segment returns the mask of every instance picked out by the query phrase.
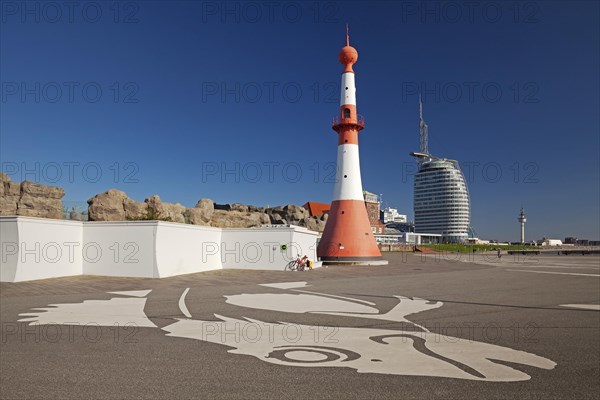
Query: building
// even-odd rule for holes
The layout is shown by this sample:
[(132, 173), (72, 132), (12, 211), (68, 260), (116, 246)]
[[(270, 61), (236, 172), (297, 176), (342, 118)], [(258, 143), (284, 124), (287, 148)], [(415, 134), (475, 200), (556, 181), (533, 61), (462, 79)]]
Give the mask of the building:
[(408, 244), (412, 245), (435, 244), (441, 244), (442, 235), (438, 234), (416, 233), (407, 232), (403, 233), (391, 235), (387, 234), (375, 236), (376, 240), (379, 244)]
[(439, 158), (429, 154), (428, 145), (428, 127), (422, 116), (422, 104), (420, 100), (420, 152), (410, 153), (418, 160), (419, 168), (414, 180), (414, 200), (415, 232), (420, 233), (442, 234), (442, 242), (465, 242), (469, 236), (470, 224), (470, 206), (469, 195), (465, 179), (457, 161), (444, 158)]
[[(490, 241), (488, 240), (483, 240), (476, 237), (471, 237), (467, 239), (467, 243), (470, 244), (474, 245), (481, 244), (481, 245), (486, 244), (490, 244)], [(520, 244), (522, 243), (517, 243)]]
[(398, 223), (396, 222), (385, 224), (387, 229), (395, 230), (399, 232), (410, 232), (414, 233), (415, 229), (414, 222), (410, 221), (403, 223)]
[(566, 237), (563, 242), (563, 244), (575, 245), (580, 246), (591, 246), (598, 245), (598, 241), (596, 241), (585, 239), (579, 239), (576, 237)]
[(303, 205), (303, 209), (304, 208), (309, 211), (309, 215), (312, 216), (316, 217), (320, 217), (324, 214), (329, 213), (331, 205), (326, 203), (310, 202), (308, 202)]
[(371, 229), (374, 234), (380, 234), (384, 233), (385, 228), (385, 224), (382, 223), (379, 218), (380, 214), (380, 208), (379, 197), (375, 194), (367, 191), (363, 191), (363, 195)]
[(427, 160), (420, 163), (420, 167), (415, 177), (414, 186), (415, 233), (434, 233), (441, 234), (444, 242), (464, 242), (468, 237), (470, 218), (470, 212), (469, 195), (464, 177), (456, 161), (445, 159), (439, 159), (429, 155)]
[(563, 242), (564, 244), (575, 245), (577, 244), (578, 240), (578, 238), (576, 237), (566, 237)]
[(407, 215), (403, 214), (399, 214), (397, 209), (388, 207), (380, 211), (380, 219), (384, 224), (393, 223), (407, 223)]
[(557, 239), (544, 238), (540, 241), (538, 241), (538, 244), (542, 246), (560, 246), (563, 244), (561, 240)]

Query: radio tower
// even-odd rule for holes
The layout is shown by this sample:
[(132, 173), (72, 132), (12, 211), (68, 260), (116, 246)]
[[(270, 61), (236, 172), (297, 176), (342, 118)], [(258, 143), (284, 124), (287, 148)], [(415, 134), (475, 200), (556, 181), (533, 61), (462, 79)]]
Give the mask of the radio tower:
[(359, 133), (364, 127), (364, 118), (357, 114), (355, 76), (352, 66), (357, 62), (358, 56), (357, 50), (349, 45), (348, 29), (346, 26), (346, 44), (339, 53), (339, 61), (344, 67), (341, 78), (340, 116), (333, 118), (332, 129), (337, 132), (338, 139), (337, 156), (337, 171), (333, 199), (325, 228), (317, 249), (317, 254), (325, 263), (374, 265), (375, 264), (388, 264), (382, 257), (371, 228), (362, 191), (359, 156), (359, 145), (358, 141)]
[(521, 209), (520, 213), (518, 217), (518, 222), (519, 220), (521, 230), (520, 233), (520, 243), (525, 243), (525, 226), (526, 218), (523, 207), (521, 207)]

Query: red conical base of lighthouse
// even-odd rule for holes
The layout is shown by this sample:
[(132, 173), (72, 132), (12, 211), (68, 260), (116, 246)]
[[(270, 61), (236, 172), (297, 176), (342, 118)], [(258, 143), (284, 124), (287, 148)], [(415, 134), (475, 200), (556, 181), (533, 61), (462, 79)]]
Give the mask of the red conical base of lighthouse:
[(378, 264), (382, 262), (382, 256), (372, 233), (364, 201), (348, 200), (340, 200), (332, 203), (325, 229), (317, 249), (317, 254), (321, 260), (327, 263)]
[(352, 66), (357, 61), (358, 55), (357, 51), (349, 45), (348, 35), (346, 45), (339, 54), (339, 61), (345, 66), (342, 75), (340, 117), (334, 118), (333, 128), (338, 134), (338, 148), (336, 181), (333, 199), (325, 229), (317, 249), (317, 254), (324, 263), (377, 264), (388, 264), (382, 258), (371, 228), (362, 192), (360, 169), (358, 141), (358, 132), (364, 128), (364, 119), (356, 113), (356, 101), (354, 73)]

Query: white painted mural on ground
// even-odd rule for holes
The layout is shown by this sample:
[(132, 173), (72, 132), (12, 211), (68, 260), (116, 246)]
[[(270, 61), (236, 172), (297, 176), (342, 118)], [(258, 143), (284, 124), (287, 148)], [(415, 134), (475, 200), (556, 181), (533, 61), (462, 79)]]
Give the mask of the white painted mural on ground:
[[(172, 318), (175, 322), (162, 328), (169, 337), (185, 338), (224, 345), (231, 348), (228, 353), (253, 356), (262, 361), (274, 364), (301, 367), (331, 367), (350, 368), (362, 373), (441, 377), (485, 381), (506, 382), (527, 380), (532, 377), (514, 366), (518, 364), (550, 370), (557, 364), (546, 358), (526, 352), (486, 343), (438, 334), (411, 322), (407, 317), (414, 314), (441, 307), (442, 302), (430, 302), (424, 299), (396, 296), (398, 302), (389, 312), (381, 313), (374, 303), (363, 300), (306, 290), (306, 281), (263, 285), (283, 292), (226, 295), (226, 303), (245, 309), (269, 310), (290, 313), (284, 322), (273, 323), (244, 317), (236, 318), (215, 314), (216, 320), (193, 319), (184, 301), (190, 289), (185, 289), (181, 295), (178, 304), (184, 318)], [(156, 327), (145, 314), (144, 307), (148, 291), (109, 292), (118, 295), (108, 300), (89, 300), (75, 304), (55, 304), (24, 314), (20, 321), (32, 324), (82, 324), (91, 323), (108, 326), (133, 322), (144, 327)], [(383, 320), (402, 323), (403, 329), (393, 329), (341, 326), (316, 326), (294, 323), (294, 313), (344, 316), (356, 318)]]
[(144, 311), (144, 307), (147, 301), (145, 297), (151, 290), (144, 291), (108, 292), (126, 297), (115, 297), (108, 300), (86, 300), (82, 303), (62, 304), (51, 304), (44, 308), (35, 308), (33, 312), (19, 314), (25, 317), (18, 322), (29, 322), (34, 325), (38, 324), (43, 325), (84, 325), (112, 326), (116, 324), (120, 326), (157, 327), (149, 320)]

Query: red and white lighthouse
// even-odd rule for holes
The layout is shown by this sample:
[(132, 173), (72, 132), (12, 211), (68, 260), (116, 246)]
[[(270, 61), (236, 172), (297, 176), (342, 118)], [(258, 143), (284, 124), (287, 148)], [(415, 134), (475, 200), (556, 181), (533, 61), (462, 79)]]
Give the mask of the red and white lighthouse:
[(338, 134), (337, 171), (333, 199), (325, 229), (317, 249), (317, 254), (324, 263), (381, 264), (388, 262), (383, 260), (371, 229), (363, 196), (360, 169), (358, 134), (364, 127), (364, 118), (357, 114), (356, 99), (355, 76), (352, 66), (357, 62), (358, 56), (357, 50), (349, 45), (348, 27), (346, 30), (346, 46), (339, 52), (339, 61), (345, 67), (342, 73), (341, 86), (340, 115), (334, 118), (332, 127)]

